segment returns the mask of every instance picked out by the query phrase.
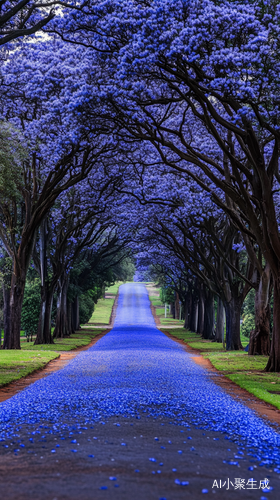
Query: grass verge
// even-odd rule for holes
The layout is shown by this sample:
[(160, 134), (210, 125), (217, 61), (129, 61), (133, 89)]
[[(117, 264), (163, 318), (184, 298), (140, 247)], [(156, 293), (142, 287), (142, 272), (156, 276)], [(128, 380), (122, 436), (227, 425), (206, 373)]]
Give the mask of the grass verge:
[(89, 322), (90, 324), (94, 323), (98, 324), (109, 325), (112, 311), (117, 294), (120, 286), (123, 282), (119, 282), (106, 289), (106, 293), (111, 296), (107, 298), (102, 298), (98, 300), (97, 304), (95, 306), (94, 311), (91, 318)]
[[(85, 326), (84, 328), (71, 335), (70, 337), (61, 339), (55, 339), (53, 344), (39, 345), (35, 345), (31, 342), (27, 342), (26, 339), (21, 340), (21, 349), (27, 351), (46, 351), (44, 352), (53, 351), (69, 351), (81, 347), (88, 345), (91, 341), (94, 338), (104, 330), (100, 329), (91, 329)], [(1, 351), (2, 352), (6, 351)], [(1, 357), (1, 352), (0, 356)]]
[(48, 345), (34, 345), (33, 342), (27, 342), (25, 338), (21, 340), (21, 350), (0, 350), (0, 387), (26, 376), (37, 370), (42, 368), (50, 361), (59, 357), (61, 351), (70, 351), (77, 348), (86, 346), (98, 335), (104, 331), (103, 329), (91, 329), (86, 327), (67, 338), (61, 339), (56, 339), (54, 344)]
[(113, 285), (107, 288), (106, 289), (105, 295), (106, 294), (111, 294), (116, 296), (118, 292), (120, 285), (121, 285), (125, 282), (118, 282)]
[(0, 350), (0, 387), (30, 374), (36, 370), (42, 368), (50, 361), (58, 357), (60, 353), (54, 352), (35, 353), (34, 351), (14, 351)]
[[(241, 351), (225, 351), (222, 344), (203, 339), (199, 335), (181, 328), (169, 330), (161, 328), (164, 333), (168, 333), (174, 337), (183, 341), (189, 346), (199, 351), (203, 357), (209, 359), (214, 367), (239, 386), (260, 399), (280, 409), (280, 373), (266, 373), (263, 371), (269, 358), (265, 356), (248, 356), (247, 352)], [(244, 337), (241, 338), (243, 345), (248, 343), (248, 339)]]
[(174, 319), (173, 316), (169, 313), (169, 309), (167, 309), (167, 316), (165, 319), (165, 307), (162, 303), (159, 297), (159, 295), (154, 295), (155, 292), (156, 294), (156, 289), (154, 286), (150, 285), (146, 285), (146, 287), (149, 293), (149, 298), (152, 304), (155, 308), (155, 313), (156, 315), (159, 319), (161, 325), (166, 325), (164, 326), (170, 325), (182, 327), (185, 321)]
[(90, 320), (89, 323), (95, 323), (100, 324), (109, 325), (110, 321), (111, 314), (115, 299), (113, 298), (108, 298), (102, 299), (104, 298), (100, 299), (99, 299), (95, 307), (94, 311)]
[[(80, 330), (73, 334), (69, 338), (59, 339), (55, 339), (54, 344), (49, 345), (36, 345), (32, 342), (27, 342), (26, 338), (21, 335), (21, 350), (0, 350), (0, 387), (14, 381), (26, 376), (39, 369), (44, 367), (48, 362), (58, 357), (61, 351), (70, 351), (77, 348), (86, 346), (98, 335), (104, 331), (104, 329), (93, 328), (89, 325), (84, 325)], [(111, 314), (115, 299), (119, 287), (122, 283), (120, 282), (109, 288), (106, 292), (113, 296), (109, 298), (100, 300), (96, 306), (91, 322), (96, 323), (109, 324)]]

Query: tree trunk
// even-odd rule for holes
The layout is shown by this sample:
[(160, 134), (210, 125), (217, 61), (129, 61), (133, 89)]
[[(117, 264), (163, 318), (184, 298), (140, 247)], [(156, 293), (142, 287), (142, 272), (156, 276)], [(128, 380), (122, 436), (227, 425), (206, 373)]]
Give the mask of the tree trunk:
[(51, 333), (51, 316), (53, 300), (53, 291), (48, 290), (47, 286), (43, 292), (41, 289), (41, 308), (39, 321), (36, 339), (35, 340), (34, 345), (47, 344), (54, 344), (53, 339)]
[(184, 310), (185, 310), (184, 327), (185, 329), (189, 329), (189, 293), (187, 293), (185, 297)]
[(191, 317), (191, 324), (190, 328), (193, 332), (197, 333), (198, 317), (198, 302), (197, 300), (193, 300), (192, 314)]
[(225, 310), (222, 299), (218, 296), (217, 312), (216, 323), (216, 333), (215, 340), (218, 342), (223, 342), (224, 338), (225, 315)]
[(241, 297), (237, 297), (232, 293), (231, 301), (225, 302), (226, 320), (226, 350), (242, 350), (243, 348), (240, 338), (240, 323), (241, 309), (243, 301)]
[(70, 307), (71, 323), (72, 333), (75, 333), (75, 326), (76, 322), (75, 313), (75, 298), (74, 301), (70, 303)]
[(5, 333), (4, 344), (4, 349), (21, 349), (20, 342), (21, 315), (24, 293), (25, 283), (25, 279), (23, 280), (19, 278), (13, 272), (11, 283), (11, 287), (9, 297), (9, 308), (5, 309), (8, 312), (9, 318), (5, 318), (6, 329)]
[(9, 346), (9, 337), (10, 329), (9, 331), (10, 323), (10, 291), (8, 287), (3, 284), (3, 296), (4, 308), (3, 312), (4, 332), (3, 348), (8, 350)]
[(269, 302), (270, 296), (270, 291), (271, 273), (269, 265), (267, 263), (261, 277), (258, 289), (255, 296), (255, 328), (250, 335), (249, 348), (248, 355), (264, 355), (269, 356), (270, 352), (270, 306)]
[(77, 295), (76, 300), (76, 319), (75, 330), (79, 330), (80, 328), (80, 323), (79, 306), (79, 298)]
[(202, 285), (200, 289), (199, 302), (198, 322), (198, 325), (197, 332), (202, 335), (204, 330), (204, 326), (205, 308), (205, 296), (203, 288), (203, 286)]
[(11, 285), (6, 297), (6, 302), (10, 302), (4, 308), (6, 312), (6, 317), (4, 320), (5, 330), (3, 347), (6, 349), (20, 349), (20, 340), (21, 316), (26, 280), (26, 274), (29, 267), (31, 258), (33, 251), (36, 235), (36, 229), (31, 236), (26, 237), (26, 234), (22, 236), (22, 241), (16, 255), (13, 260), (13, 267), (11, 275)]
[(265, 368), (265, 372), (280, 372), (280, 276), (273, 276), (274, 297), (273, 310), (273, 326), (271, 348), (268, 362)]
[(67, 291), (68, 285), (67, 280), (62, 278), (60, 281), (60, 287), (58, 297), (57, 311), (56, 322), (54, 331), (53, 336), (55, 338), (64, 338), (68, 333), (68, 328), (67, 305)]
[(72, 320), (72, 305), (71, 301), (67, 298), (67, 319), (68, 333), (69, 337), (72, 333), (75, 333), (74, 326)]
[(79, 298), (77, 295), (72, 303), (72, 322), (74, 331), (75, 331), (79, 330), (80, 326), (79, 321)]
[(189, 292), (188, 293), (189, 298), (188, 303), (188, 320), (189, 330), (191, 327), (191, 321), (193, 305), (193, 296), (191, 291)]
[(48, 276), (47, 261), (46, 244), (47, 232), (46, 219), (41, 223), (40, 230), (39, 242), (40, 248), (40, 266), (41, 288), (41, 299), (40, 314), (36, 338), (34, 343), (35, 345), (46, 344), (54, 344), (52, 337), (51, 332), (51, 314), (53, 298), (54, 288), (53, 284), (48, 283)]
[(204, 323), (203, 338), (208, 339), (210, 339), (214, 338), (214, 297), (212, 293), (213, 292), (208, 291), (207, 294), (205, 302), (205, 308)]
[(179, 320), (180, 312), (180, 310), (179, 295), (176, 291), (175, 296), (175, 319)]

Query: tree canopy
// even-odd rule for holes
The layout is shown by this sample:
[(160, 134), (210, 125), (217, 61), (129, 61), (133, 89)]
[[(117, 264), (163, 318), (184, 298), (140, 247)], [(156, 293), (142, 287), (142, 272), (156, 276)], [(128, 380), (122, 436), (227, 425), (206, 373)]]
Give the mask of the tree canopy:
[[(279, 123), (280, 89), (279, 72), (279, 2), (192, 0), (146, 2), (141, 0), (89, 0), (84, 2), (36, 4), (28, 1), (3, 3), (1, 43), (6, 43), (0, 77), (0, 234), (3, 257), (13, 259), (9, 285), (4, 286), (5, 348), (19, 348), (20, 317), (29, 267), (34, 266), (41, 283), (41, 305), (36, 342), (51, 342), (50, 321), (54, 295), (57, 299), (55, 337), (70, 333), (69, 311), (77, 298), (88, 292), (79, 285), (79, 270), (88, 269), (92, 290), (122, 274), (116, 267), (133, 256), (139, 273), (148, 272), (167, 290), (162, 296), (181, 300), (185, 325), (207, 337), (222, 341), (225, 315), (227, 349), (241, 349), (240, 319), (248, 294), (254, 294), (254, 326), (250, 333), (249, 354), (269, 355), (267, 371), (280, 371), (280, 336)], [(41, 29), (44, 37), (18, 38)], [(273, 294), (273, 327), (271, 332), (270, 308)]]

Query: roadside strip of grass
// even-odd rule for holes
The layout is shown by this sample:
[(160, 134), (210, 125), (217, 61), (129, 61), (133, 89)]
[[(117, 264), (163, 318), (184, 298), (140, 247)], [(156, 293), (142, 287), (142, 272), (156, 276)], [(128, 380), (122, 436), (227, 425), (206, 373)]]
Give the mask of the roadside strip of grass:
[(113, 285), (107, 288), (106, 289), (105, 294), (115, 295), (116, 296), (118, 292), (120, 285), (121, 285), (125, 282), (118, 282)]
[(159, 319), (161, 325), (170, 326), (172, 325), (182, 327), (184, 323), (184, 321), (175, 319), (173, 317), (169, 312), (169, 307), (167, 310), (167, 316), (165, 319), (165, 307), (162, 303), (159, 297), (159, 292), (157, 292), (157, 288), (152, 284), (146, 284), (146, 287), (148, 291), (151, 304), (155, 307), (155, 313), (156, 315)]
[(109, 294), (111, 296), (107, 298), (100, 298), (95, 306), (94, 311), (90, 320), (89, 319), (89, 324), (96, 324), (109, 325), (113, 307), (120, 285), (124, 282), (119, 282), (106, 289), (105, 294)]
[(59, 357), (59, 353), (49, 351), (42, 353), (35, 353), (34, 351), (10, 350), (0, 350), (0, 387), (26, 376), (37, 370), (42, 368), (50, 361)]
[(94, 323), (99, 324), (109, 325), (110, 321), (111, 314), (115, 299), (113, 298), (106, 298), (104, 299), (102, 298), (98, 300), (91, 318), (89, 322), (90, 324)]
[[(21, 350), (30, 351), (42, 351), (46, 352), (53, 351), (70, 351), (74, 349), (88, 345), (91, 341), (93, 339), (103, 331), (103, 329), (95, 329), (88, 327), (86, 324), (85, 327), (71, 335), (70, 337), (59, 339), (55, 339), (53, 344), (34, 345), (32, 342), (27, 342), (25, 338), (21, 340)], [(6, 351), (0, 351), (0, 359), (1, 357), (1, 353)]]
[(25, 338), (21, 339), (21, 350), (0, 350), (0, 387), (26, 376), (39, 369), (42, 369), (50, 361), (59, 357), (61, 352), (70, 351), (77, 348), (86, 346), (98, 335), (104, 331), (104, 329), (95, 329), (87, 327), (71, 335), (71, 337), (62, 339), (56, 339), (54, 344), (42, 345), (34, 345), (33, 342), (27, 342)]
[(78, 348), (87, 346), (96, 336), (105, 331), (105, 328), (98, 328), (99, 324), (109, 325), (112, 310), (119, 287), (122, 283), (120, 282), (107, 289), (106, 293), (110, 294), (111, 298), (100, 299), (97, 304), (91, 321), (92, 325), (82, 325), (81, 329), (73, 334), (69, 337), (61, 339), (55, 339), (54, 344), (40, 345), (36, 345), (32, 342), (28, 342), (24, 336), (21, 336), (21, 350), (6, 350), (0, 349), (0, 387), (26, 376), (37, 370), (42, 368), (50, 361), (59, 357), (61, 352), (70, 351)]
[[(268, 357), (264, 356), (248, 356), (247, 352), (241, 351), (225, 351), (222, 344), (203, 339), (198, 334), (188, 331), (183, 328), (169, 329), (161, 328), (162, 333), (167, 333), (178, 339), (182, 340), (190, 347), (199, 351), (204, 358), (209, 359), (213, 366), (229, 379), (258, 398), (280, 409), (280, 373), (267, 373), (263, 371), (267, 363)], [(248, 339), (242, 336), (241, 340), (244, 346), (248, 343)]]

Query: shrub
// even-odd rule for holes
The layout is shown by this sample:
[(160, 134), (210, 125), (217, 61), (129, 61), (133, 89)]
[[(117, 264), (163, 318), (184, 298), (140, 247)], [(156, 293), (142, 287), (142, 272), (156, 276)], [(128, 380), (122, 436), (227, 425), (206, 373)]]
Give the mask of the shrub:
[(244, 315), (243, 321), (241, 325), (241, 332), (244, 336), (249, 338), (251, 330), (255, 328), (255, 318), (253, 314), (249, 313)]
[(24, 294), (23, 304), (21, 318), (21, 328), (29, 334), (36, 334), (37, 332), (38, 325), (40, 313), (40, 305), (41, 301), (40, 288), (40, 281), (37, 277), (33, 282), (27, 282)]
[(94, 309), (94, 301), (89, 290), (83, 294), (79, 297), (79, 307), (80, 323), (83, 324), (87, 323), (90, 319), (93, 313)]

